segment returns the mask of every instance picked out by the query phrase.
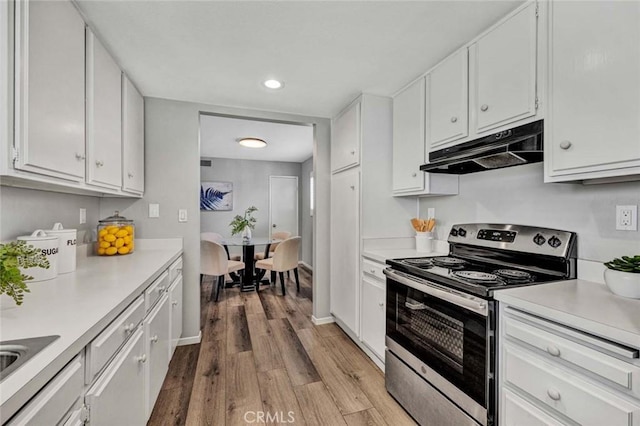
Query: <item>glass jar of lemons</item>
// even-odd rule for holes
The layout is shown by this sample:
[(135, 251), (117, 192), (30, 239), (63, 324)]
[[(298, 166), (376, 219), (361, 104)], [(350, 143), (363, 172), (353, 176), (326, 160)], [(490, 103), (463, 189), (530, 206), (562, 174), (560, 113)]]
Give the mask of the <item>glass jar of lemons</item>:
[(119, 215), (117, 210), (114, 215), (100, 220), (97, 228), (97, 254), (103, 256), (124, 255), (133, 253), (134, 249), (134, 241), (135, 227), (133, 221)]

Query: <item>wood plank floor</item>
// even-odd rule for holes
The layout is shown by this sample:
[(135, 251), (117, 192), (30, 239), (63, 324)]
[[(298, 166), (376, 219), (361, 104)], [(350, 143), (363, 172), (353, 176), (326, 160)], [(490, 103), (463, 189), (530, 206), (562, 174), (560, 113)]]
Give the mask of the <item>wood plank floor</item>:
[(301, 290), (298, 294), (293, 280), (287, 280), (286, 296), (282, 296), (280, 286), (262, 286), (260, 292), (240, 293), (237, 288), (225, 289), (217, 304), (209, 300), (213, 282), (210, 278), (202, 284), (201, 310), (202, 340), (201, 344), (178, 347), (171, 362), (168, 373), (148, 424), (153, 425), (206, 425), (217, 426), (259, 424), (283, 424), (331, 426), (336, 425), (415, 425), (415, 423), (385, 390), (383, 374), (363, 352), (334, 324), (316, 326), (311, 323), (311, 275), (300, 268)]

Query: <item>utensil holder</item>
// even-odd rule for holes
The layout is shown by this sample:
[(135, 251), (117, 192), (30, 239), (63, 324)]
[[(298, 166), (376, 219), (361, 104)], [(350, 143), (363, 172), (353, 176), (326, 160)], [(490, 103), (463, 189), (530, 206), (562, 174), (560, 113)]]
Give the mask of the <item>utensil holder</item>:
[(433, 252), (435, 232), (416, 232), (415, 241), (416, 239), (416, 251), (421, 252)]

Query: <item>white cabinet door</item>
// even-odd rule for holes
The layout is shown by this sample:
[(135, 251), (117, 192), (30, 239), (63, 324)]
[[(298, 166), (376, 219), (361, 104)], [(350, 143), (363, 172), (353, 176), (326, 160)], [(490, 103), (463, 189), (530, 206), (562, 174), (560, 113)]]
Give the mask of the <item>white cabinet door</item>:
[(153, 310), (146, 318), (144, 322), (145, 340), (147, 358), (145, 377), (147, 398), (146, 399), (146, 420), (150, 415), (157, 397), (160, 391), (167, 372), (170, 358), (169, 353), (170, 344), (169, 337), (170, 321), (170, 305), (168, 296), (164, 294), (161, 299)]
[(122, 185), (122, 108), (121, 71), (109, 53), (88, 27), (86, 33), (86, 115), (87, 137), (86, 143), (87, 153), (87, 182), (96, 185), (119, 189)]
[(169, 359), (173, 354), (178, 342), (182, 334), (183, 304), (183, 297), (182, 293), (183, 289), (183, 282), (181, 274), (176, 279), (169, 289), (170, 315), (170, 338)]
[(359, 164), (360, 158), (360, 144), (361, 102), (359, 101), (352, 105), (332, 122), (331, 164), (332, 172), (340, 171)]
[(386, 317), (385, 312), (386, 307), (385, 290), (382, 283), (376, 283), (372, 280), (365, 277), (362, 281), (361, 308), (361, 340), (382, 360), (384, 360), (385, 344), (385, 321)]
[(425, 79), (421, 78), (396, 96), (393, 101), (393, 192), (419, 191), (424, 189), (425, 181), (425, 174), (418, 169), (425, 161)]
[(551, 159), (550, 176), (567, 176), (563, 180), (572, 180), (571, 174), (595, 172), (593, 177), (604, 177), (625, 174), (634, 174), (630, 167), (636, 167), (634, 173), (639, 173), (640, 161), (640, 21), (640, 3), (599, 1), (574, 3), (557, 1), (550, 3), (549, 117), (545, 122), (545, 153)]
[(468, 51), (465, 47), (448, 58), (431, 72), (429, 78), (427, 115), (428, 144), (433, 147), (468, 136)]
[(501, 426), (561, 426), (562, 422), (558, 421), (526, 401), (507, 389), (503, 389), (501, 396), (501, 414), (498, 418)]
[(122, 80), (122, 122), (123, 164), (122, 169), (123, 175), (122, 179), (124, 191), (140, 194), (144, 193), (144, 99), (129, 79), (123, 75)]
[(148, 360), (144, 350), (145, 345), (142, 328), (138, 328), (131, 338), (116, 356), (108, 367), (100, 376), (96, 382), (88, 391), (85, 397), (85, 403), (90, 407), (91, 415), (90, 425), (94, 426), (131, 425), (142, 425), (146, 423), (145, 408), (145, 394), (144, 365)]
[(85, 23), (70, 1), (21, 1), (15, 3), (16, 10), (15, 129), (16, 145), (19, 152), (14, 168), (75, 181), (84, 181), (85, 177)]
[(356, 169), (333, 175), (331, 185), (331, 223), (330, 260), (331, 264), (330, 297), (331, 313), (335, 316), (354, 333), (358, 335), (358, 315), (357, 311), (359, 246), (359, 221), (360, 171)]
[(536, 97), (537, 31), (536, 4), (532, 3), (478, 40), (475, 46), (475, 102), (472, 113), (476, 118), (476, 131), (480, 133), (536, 114)]

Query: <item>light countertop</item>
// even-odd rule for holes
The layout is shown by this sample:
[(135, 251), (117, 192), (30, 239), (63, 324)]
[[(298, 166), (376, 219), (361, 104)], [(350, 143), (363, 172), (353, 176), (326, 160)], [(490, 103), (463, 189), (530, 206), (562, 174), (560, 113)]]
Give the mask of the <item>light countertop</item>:
[(25, 295), (23, 305), (17, 306), (4, 296), (0, 308), (0, 340), (4, 341), (49, 335), (60, 335), (60, 337), (3, 380), (0, 386), (0, 423), (4, 423), (11, 416), (112, 321), (129, 304), (136, 298), (174, 261), (182, 254), (182, 241), (178, 240), (160, 240), (156, 245), (147, 240), (144, 244), (137, 244), (137, 250), (129, 256), (103, 257), (93, 256), (78, 260), (78, 267), (75, 272), (59, 275), (56, 279), (28, 284), (31, 291)]
[(412, 249), (407, 248), (405, 249), (372, 249), (363, 251), (361, 256), (381, 263), (385, 263), (387, 259), (403, 258), (424, 257), (447, 256), (448, 252), (435, 251), (433, 252), (420, 252), (412, 248)]
[(497, 300), (583, 331), (635, 348), (640, 348), (640, 300), (624, 298), (611, 293), (605, 285), (583, 280), (572, 280), (567, 281), (496, 291), (494, 296)]

